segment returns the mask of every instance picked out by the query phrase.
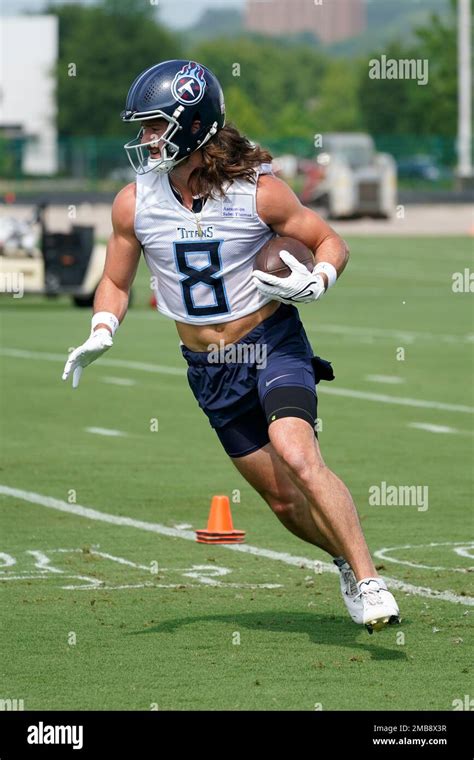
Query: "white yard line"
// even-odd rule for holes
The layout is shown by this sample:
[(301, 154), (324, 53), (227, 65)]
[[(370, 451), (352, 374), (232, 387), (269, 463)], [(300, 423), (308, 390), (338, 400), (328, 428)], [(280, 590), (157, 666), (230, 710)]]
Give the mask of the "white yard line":
[(474, 545), (470, 545), (472, 546), (466, 546), (458, 547), (454, 548), (455, 553), (456, 553), (460, 556), (465, 557), (470, 559), (474, 559)]
[(54, 573), (63, 573), (60, 569), (56, 568), (50, 564), (51, 560), (44, 552), (37, 550), (27, 550), (27, 553), (32, 555), (36, 561), (34, 566), (43, 571)]
[[(383, 403), (445, 411), (458, 412), (468, 414), (474, 413), (474, 407), (463, 405), (388, 395), (335, 387), (319, 384), (318, 388), (321, 393)], [(118, 366), (129, 369), (154, 373), (161, 373), (186, 377), (186, 369), (181, 369), (160, 365), (150, 364), (131, 361), (99, 358), (99, 366)], [(15, 358), (65, 362), (64, 355), (44, 352), (37, 352), (8, 348), (0, 348), (0, 354)]]
[(474, 342), (474, 334), (440, 334), (429, 332), (397, 330), (373, 327), (362, 327), (347, 325), (326, 324), (322, 323), (314, 326), (305, 326), (306, 331), (333, 334), (364, 338), (377, 338), (395, 340), (399, 341), (401, 345), (414, 343), (418, 341), (442, 343), (462, 344)]
[[(110, 514), (76, 504), (71, 504), (61, 500), (35, 493), (0, 485), (0, 494), (45, 507), (92, 520), (99, 521), (119, 526), (129, 527), (195, 542), (195, 532), (177, 529), (128, 517)], [(245, 544), (236, 545), (219, 545), (225, 549), (250, 554), (264, 558), (282, 562), (288, 565), (308, 568), (314, 572), (316, 567), (320, 572), (338, 573), (337, 569), (333, 564), (261, 548)], [(418, 596), (470, 606), (474, 605), (474, 598), (458, 595), (450, 591), (439, 591), (426, 587), (417, 586), (392, 578), (384, 577), (390, 587)]]
[(372, 382), (390, 384), (401, 384), (405, 382), (404, 378), (396, 376), (381, 375), (375, 374), (373, 375), (366, 375), (365, 378), (367, 381)]
[[(16, 564), (16, 560), (11, 555), (1, 552), (0, 553), (0, 568), (3, 568), (10, 567)], [(0, 570), (0, 573), (4, 571)]]
[(460, 430), (447, 426), (425, 423), (411, 422), (413, 423), (408, 423), (408, 427), (425, 431), (438, 434), (454, 434), (469, 435), (473, 435), (473, 431), (464, 430)]
[(137, 381), (130, 379), (126, 378), (114, 377), (104, 377), (100, 378), (103, 383), (126, 387), (135, 385)]
[(472, 543), (467, 540), (462, 542), (434, 542), (426, 544), (416, 545), (409, 544), (392, 547), (385, 547), (373, 553), (376, 558), (396, 564), (403, 565), (419, 569), (426, 569), (434, 571), (442, 571), (459, 572), (465, 574), (470, 572), (470, 568), (461, 568), (422, 564), (408, 560), (404, 560), (389, 556), (389, 552), (404, 550), (445, 547), (451, 547), (458, 556), (463, 556), (470, 559), (474, 559), (473, 555), (469, 553), (474, 547)]
[(463, 413), (470, 414), (474, 414), (474, 407), (464, 405), (410, 398), (409, 397), (391, 396), (384, 394), (373, 393), (323, 385), (318, 384), (318, 393), (356, 398), (362, 400), (373, 401), (381, 403), (392, 404), (413, 407)]
[[(49, 566), (50, 559), (43, 551), (29, 550), (25, 553), (33, 555), (38, 561), (34, 565), (39, 569), (33, 574), (29, 571), (23, 571), (14, 575), (8, 574), (8, 571), (0, 571), (0, 580), (45, 580), (49, 571), (60, 574), (63, 579), (87, 580), (87, 584), (60, 586), (66, 590), (88, 590), (92, 588), (97, 588), (103, 590), (117, 590), (133, 588), (178, 588), (183, 587), (183, 583), (165, 584), (154, 581), (148, 581), (132, 584), (106, 586), (104, 581), (89, 576), (65, 574), (63, 570)], [(224, 576), (231, 572), (228, 568), (224, 568), (214, 565), (192, 565), (191, 567), (179, 568), (168, 568), (159, 566), (159, 574), (170, 571), (175, 572), (181, 572), (184, 576), (197, 579), (199, 584), (185, 583), (186, 587), (197, 588), (201, 585), (243, 589), (253, 589), (264, 588), (271, 589), (282, 588), (282, 584), (262, 583), (264, 584), (221, 582), (212, 576)], [(148, 573), (152, 571), (151, 566), (133, 562), (133, 561), (91, 548), (90, 554), (133, 568), (143, 570)], [(59, 548), (48, 550), (48, 554), (83, 554), (83, 550), (79, 548), (68, 549)], [(1, 555), (7, 557), (10, 555)]]
[[(186, 369), (133, 361), (104, 358), (100, 358), (100, 365), (111, 367), (117, 367), (148, 372), (182, 376), (186, 376)], [(67, 354), (34, 351), (11, 348), (0, 348), (0, 354), (14, 358), (51, 361), (65, 363), (67, 358)]]
[[(474, 343), (474, 333), (460, 334), (446, 334), (430, 332), (406, 330), (397, 330), (385, 328), (333, 324), (329, 323), (321, 323), (316, 325), (305, 324), (305, 330), (312, 332), (325, 333), (350, 336), (352, 338), (358, 337), (362, 339), (375, 338), (395, 340), (410, 344), (419, 341), (442, 343), (465, 344)], [(154, 312), (150, 311), (150, 313), (144, 312), (131, 312), (128, 318), (135, 320), (156, 320), (156, 316)]]
[(88, 427), (83, 429), (88, 433), (100, 435), (108, 437), (124, 437), (128, 435), (125, 432), (113, 429), (109, 429), (97, 427)]

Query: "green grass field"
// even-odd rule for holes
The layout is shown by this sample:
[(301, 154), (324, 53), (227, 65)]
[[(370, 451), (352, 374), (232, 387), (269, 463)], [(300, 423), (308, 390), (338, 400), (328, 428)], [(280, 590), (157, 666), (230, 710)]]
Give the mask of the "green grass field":
[[(402, 624), (372, 636), (351, 622), (341, 600), (337, 575), (317, 572), (292, 557), (329, 561), (323, 553), (287, 532), (231, 465), (189, 390), (173, 323), (147, 307), (147, 272), (140, 268), (134, 305), (119, 332), (112, 351), (85, 371), (78, 391), (60, 380), (68, 347), (82, 343), (89, 331), (89, 312), (71, 308), (68, 299), (2, 298), (2, 420), (0, 561), (3, 619), (0, 699), (23, 699), (25, 709), (249, 710), (451, 710), (453, 701), (472, 693), (469, 620), (472, 613), (472, 440), (472, 293), (452, 293), (452, 273), (474, 265), (469, 238), (351, 239), (352, 260), (340, 283), (323, 302), (299, 309), (316, 352), (333, 361), (337, 381), (320, 388), (321, 446), (327, 462), (347, 483), (356, 501), (371, 551), (389, 550), (375, 560), (382, 574), (410, 585), (395, 591), (403, 618)], [(247, 531), (247, 546), (274, 551), (275, 555), (200, 545), (186, 538), (192, 528), (204, 527), (212, 494), (240, 495), (232, 510), (236, 527)], [(369, 487), (382, 483), (429, 487), (429, 507), (369, 505)], [(124, 433), (111, 438), (92, 433), (87, 428), (111, 429)], [(367, 378), (380, 375), (400, 378), (396, 385)], [(419, 400), (429, 404), (386, 403), (394, 398)], [(444, 433), (410, 426), (414, 424), (441, 426)], [(171, 536), (163, 529), (186, 525)], [(150, 431), (152, 419), (158, 419), (158, 431)]]

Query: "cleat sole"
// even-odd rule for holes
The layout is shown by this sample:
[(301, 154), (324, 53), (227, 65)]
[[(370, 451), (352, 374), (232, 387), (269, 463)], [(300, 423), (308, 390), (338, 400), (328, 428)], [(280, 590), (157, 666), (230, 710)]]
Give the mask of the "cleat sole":
[(370, 635), (375, 631), (380, 631), (384, 629), (387, 625), (392, 625), (401, 623), (401, 618), (396, 615), (392, 615), (370, 621), (364, 625)]

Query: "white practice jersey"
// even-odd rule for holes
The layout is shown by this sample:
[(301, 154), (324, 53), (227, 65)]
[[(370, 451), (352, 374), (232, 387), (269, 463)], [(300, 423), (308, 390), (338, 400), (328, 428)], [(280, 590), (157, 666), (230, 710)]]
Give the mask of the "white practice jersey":
[[(168, 175), (150, 173), (138, 175), (135, 220), (135, 234), (142, 246), (150, 274), (159, 312), (180, 322), (198, 324), (220, 323), (234, 320), (256, 311), (272, 299), (261, 294), (254, 285), (251, 277), (256, 253), (275, 233), (259, 218), (256, 208), (256, 184), (239, 179), (228, 186), (225, 196), (206, 200), (200, 213), (195, 214), (180, 203), (171, 190)], [(262, 164), (255, 173), (260, 174), (271, 173), (271, 164)]]

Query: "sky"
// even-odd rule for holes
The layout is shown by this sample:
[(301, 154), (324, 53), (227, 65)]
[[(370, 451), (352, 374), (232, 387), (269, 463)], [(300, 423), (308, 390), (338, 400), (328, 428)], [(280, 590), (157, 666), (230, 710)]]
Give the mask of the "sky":
[[(194, 24), (205, 9), (218, 7), (241, 8), (245, 6), (245, 0), (161, 0), (156, 4), (160, 11), (160, 19), (167, 25), (176, 28), (182, 28)], [(1, 5), (3, 14), (12, 14), (26, 12), (41, 12), (48, 4), (47, 0), (2, 0)], [(65, 4), (65, 0), (60, 0), (59, 4)], [(83, 4), (88, 4), (86, 0)]]

